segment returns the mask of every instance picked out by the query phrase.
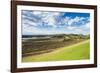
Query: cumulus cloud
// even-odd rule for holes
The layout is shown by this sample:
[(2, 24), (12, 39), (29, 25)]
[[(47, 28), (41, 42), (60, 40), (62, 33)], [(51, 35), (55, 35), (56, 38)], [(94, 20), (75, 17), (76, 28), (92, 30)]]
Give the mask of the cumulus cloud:
[(23, 10), (22, 13), (22, 22), (23, 28), (22, 26), (23, 32), (24, 33), (29, 33), (34, 34), (35, 32), (37, 33), (41, 33), (39, 32), (44, 33), (42, 32), (49, 33), (59, 33), (64, 32), (62, 33), (66, 32), (64, 33), (68, 32), (79, 33), (83, 33), (83, 34), (87, 32), (89, 33), (90, 25), (90, 20), (89, 16), (84, 16), (85, 14), (82, 16), (81, 17), (78, 13), (74, 14), (76, 13), (72, 13), (75, 15), (70, 16), (69, 17), (67, 12), (57, 12), (43, 11), (39, 11), (27, 10)]

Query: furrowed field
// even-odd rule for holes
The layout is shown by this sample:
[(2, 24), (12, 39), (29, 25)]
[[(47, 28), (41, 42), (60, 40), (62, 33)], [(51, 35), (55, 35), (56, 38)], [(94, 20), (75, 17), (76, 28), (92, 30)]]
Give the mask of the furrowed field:
[(89, 59), (90, 57), (90, 42), (88, 37), (87, 39), (86, 35), (84, 39), (83, 38), (78, 36), (78, 38), (74, 36), (74, 40), (72, 36), (71, 36), (70, 38), (66, 37), (62, 38), (61, 36), (60, 38), (56, 37), (57, 38), (53, 37), (48, 39), (34, 40), (33, 39), (25, 41), (21, 44), (23, 44), (22, 55), (22, 62), (34, 62), (49, 61), (54, 61), (69, 60), (76, 60)]

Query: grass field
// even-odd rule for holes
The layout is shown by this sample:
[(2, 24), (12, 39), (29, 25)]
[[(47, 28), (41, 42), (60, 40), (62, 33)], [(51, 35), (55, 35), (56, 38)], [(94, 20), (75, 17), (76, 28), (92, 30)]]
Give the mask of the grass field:
[(38, 55), (34, 55), (30, 56), (22, 57), (22, 62), (34, 62), (49, 61), (54, 61), (69, 60), (76, 60), (89, 59), (90, 57), (90, 47), (89, 43), (90, 45), (89, 40), (85, 40), (85, 41), (80, 42), (72, 45), (70, 46), (60, 48), (52, 52)]

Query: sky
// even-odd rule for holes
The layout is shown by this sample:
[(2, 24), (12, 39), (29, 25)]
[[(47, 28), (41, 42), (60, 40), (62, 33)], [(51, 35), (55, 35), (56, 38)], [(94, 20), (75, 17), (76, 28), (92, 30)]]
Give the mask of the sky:
[(90, 13), (81, 13), (77, 12), (79, 13), (73, 12), (60, 12), (48, 11), (44, 11), (28, 10), (22, 10), (21, 13), (21, 18), (22, 22), (21, 20), (22, 26), (22, 34), (25, 35), (30, 35), (45, 34), (82, 34), (87, 35), (85, 34), (90, 34)]

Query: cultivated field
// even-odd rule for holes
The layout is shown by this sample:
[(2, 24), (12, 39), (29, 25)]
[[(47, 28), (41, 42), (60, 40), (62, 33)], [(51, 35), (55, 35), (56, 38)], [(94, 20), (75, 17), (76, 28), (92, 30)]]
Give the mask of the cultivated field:
[(35, 62), (40, 61), (54, 61), (67, 60), (76, 60), (89, 59), (90, 57), (89, 58), (90, 54), (89, 51), (90, 51), (89, 47), (90, 49), (89, 44), (89, 40), (84, 40), (86, 41), (83, 41), (79, 43), (71, 45), (71, 46), (59, 48), (56, 50), (52, 52), (39, 55), (33, 55), (25, 57), (23, 57), (22, 61), (25, 62), (34, 62), (37, 61)]
[(29, 39), (25, 41), (22, 42), (22, 48), (23, 46), (22, 53), (22, 62), (33, 62), (37, 61), (35, 62), (42, 61), (52, 61), (67, 60), (78, 60), (85, 59), (89, 59), (89, 53), (90, 55), (89, 51), (90, 47), (89, 42), (89, 38), (86, 36), (83, 37), (82, 35), (81, 38), (78, 34), (78, 36), (74, 36), (70, 35), (72, 36), (58, 37), (59, 36), (54, 37), (54, 35), (52, 38), (42, 39)]

